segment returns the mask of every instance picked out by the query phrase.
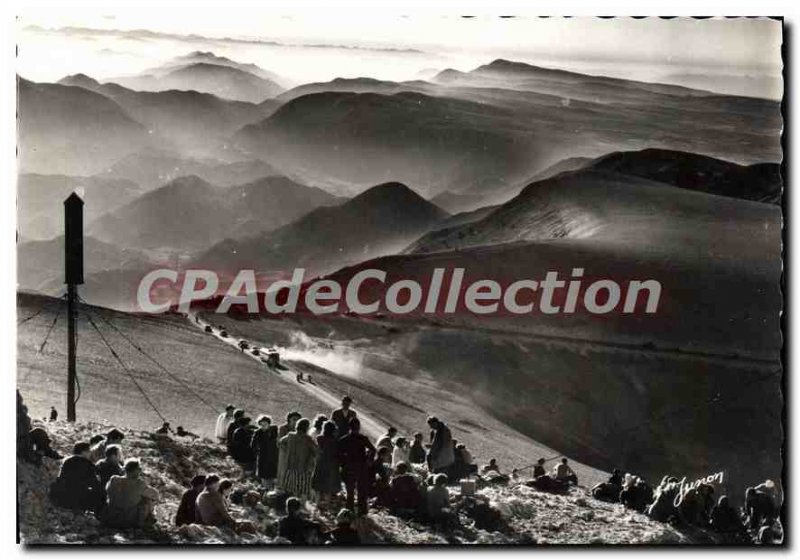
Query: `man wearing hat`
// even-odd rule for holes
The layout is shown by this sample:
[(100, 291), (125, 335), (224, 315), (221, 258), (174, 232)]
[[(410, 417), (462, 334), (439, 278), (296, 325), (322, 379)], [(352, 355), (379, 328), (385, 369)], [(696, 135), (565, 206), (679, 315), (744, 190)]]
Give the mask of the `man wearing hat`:
[(225, 409), (225, 411), (218, 416), (215, 431), (215, 435), (220, 443), (224, 443), (226, 441), (228, 428), (233, 419), (233, 415), (235, 408), (233, 405), (229, 404)]
[(350, 408), (352, 401), (351, 396), (343, 396), (341, 403), (342, 403), (341, 408), (337, 409), (332, 412), (331, 419), (336, 425), (337, 429), (337, 437), (342, 437), (349, 433), (349, 426), (351, 420), (357, 417), (356, 412)]

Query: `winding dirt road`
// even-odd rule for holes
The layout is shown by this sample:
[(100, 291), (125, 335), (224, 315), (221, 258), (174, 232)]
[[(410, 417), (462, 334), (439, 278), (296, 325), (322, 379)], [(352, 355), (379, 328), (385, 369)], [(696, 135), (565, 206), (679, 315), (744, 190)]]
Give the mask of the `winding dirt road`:
[[(267, 344), (263, 344), (258, 341), (248, 340), (250, 347), (244, 354), (259, 363), (265, 370), (285, 383), (290, 383), (328, 405), (333, 409), (338, 408), (341, 404), (342, 396), (338, 396), (312, 383), (297, 381), (296, 372), (291, 366), (282, 363), (283, 373), (279, 374), (262, 362), (260, 356), (253, 355), (251, 351), (253, 346), (264, 348), (271, 346)], [(387, 425), (367, 414), (361, 409), (353, 407), (356, 412), (361, 423), (362, 433), (374, 439), (381, 437), (386, 431)], [(220, 336), (220, 330), (203, 320), (194, 314), (187, 314), (187, 320), (204, 333), (207, 326), (212, 328), (212, 332), (206, 334), (230, 346), (240, 353), (239, 343), (242, 339), (229, 336), (225, 337)]]

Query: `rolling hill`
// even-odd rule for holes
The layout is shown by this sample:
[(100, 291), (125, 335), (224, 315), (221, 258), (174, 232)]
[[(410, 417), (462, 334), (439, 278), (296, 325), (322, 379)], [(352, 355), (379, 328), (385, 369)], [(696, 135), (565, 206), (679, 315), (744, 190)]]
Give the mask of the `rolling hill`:
[(590, 166), (594, 169), (643, 178), (687, 189), (734, 198), (779, 204), (782, 197), (782, 182), (780, 165), (776, 163), (762, 163), (746, 166), (705, 156), (666, 150), (649, 149), (636, 152), (627, 152), (610, 154), (595, 161)]
[(213, 184), (221, 186), (230, 186), (251, 182), (261, 178), (280, 174), (275, 168), (263, 161), (255, 159), (227, 162), (215, 159), (190, 157), (174, 151), (147, 149), (127, 156), (114, 163), (100, 173), (97, 177), (133, 180), (147, 190), (152, 190), (182, 176), (195, 175)]
[(84, 88), (32, 82), (19, 78), (17, 82), (18, 102), (19, 166), (22, 173), (56, 174), (86, 176), (98, 173), (114, 162), (151, 144), (155, 141), (144, 127), (133, 119), (114, 101), (102, 95)]
[(59, 84), (83, 87), (104, 95), (118, 103), (130, 116), (143, 125), (151, 132), (180, 148), (214, 150), (216, 143), (221, 143), (241, 127), (260, 120), (271, 114), (272, 109), (251, 103), (223, 99), (212, 94), (193, 91), (170, 90), (154, 92), (133, 90), (114, 83), (100, 83), (85, 75), (71, 75), (60, 80)]
[(293, 222), (276, 230), (258, 236), (221, 242), (196, 258), (196, 262), (222, 270), (235, 271), (241, 268), (254, 268), (263, 273), (273, 272), (290, 273), (294, 267), (305, 267), (309, 274), (330, 271), (345, 265), (398, 251), (409, 242), (448, 216), (445, 212), (425, 200), (401, 183), (386, 183), (374, 187), (341, 205), (317, 208)]
[(131, 201), (143, 192), (140, 186), (130, 180), (95, 177), (82, 177), (58, 175), (23, 174), (18, 175), (17, 184), (17, 203), (18, 233), (24, 238), (34, 240), (50, 239), (63, 233), (63, 200), (78, 187), (84, 190), (83, 198), (89, 202), (83, 207), (86, 223)]
[[(17, 245), (17, 282), (20, 289), (38, 292), (50, 295), (59, 295), (65, 292), (64, 275), (64, 236), (60, 236), (44, 241), (27, 241)], [(103, 242), (91, 236), (86, 236), (84, 240), (84, 271), (87, 279), (96, 274), (106, 274), (117, 275), (121, 278), (130, 273), (139, 280), (153, 263), (146, 254), (124, 245), (115, 245)], [(104, 287), (105, 293), (121, 291), (122, 286), (111, 284)], [(128, 301), (134, 303), (136, 290), (127, 293)], [(102, 301), (110, 299), (103, 295)]]
[(306, 95), (287, 103), (262, 122), (244, 127), (235, 137), (236, 146), (257, 157), (269, 154), (269, 160), (289, 172), (329, 188), (352, 194), (383, 180), (395, 180), (412, 185), (425, 196), (461, 180), (468, 186), (483, 184), (495, 189), (537, 160), (532, 131), (520, 130), (514, 112), (468, 101), (428, 96), (410, 92), (389, 95), (332, 92)]
[[(778, 164), (743, 166), (698, 155), (662, 150), (645, 150), (639, 152), (617, 153), (602, 157), (576, 171), (566, 172), (530, 184), (516, 197), (489, 214), (481, 221), (433, 232), (417, 242), (409, 251), (423, 253), (477, 246), (562, 238), (580, 239), (589, 238), (652, 251), (668, 251), (678, 244), (692, 247), (708, 234), (704, 228), (683, 228), (682, 222), (695, 220), (724, 229), (725, 236), (709, 242), (720, 246), (710, 249), (715, 256), (732, 261), (743, 256), (751, 235), (763, 240), (763, 248), (778, 240), (781, 212), (768, 206), (728, 200), (734, 198), (759, 201), (780, 199), (782, 186)], [(714, 199), (682, 194), (674, 187), (720, 196)]]
[(338, 204), (340, 200), (324, 191), (295, 183), (284, 177), (276, 176), (263, 178), (251, 183), (234, 187), (223, 188), (210, 184), (195, 175), (178, 178), (101, 217), (87, 226), (87, 232), (107, 242), (143, 249), (162, 249), (184, 254), (193, 250), (205, 249), (229, 236), (256, 233), (281, 227), (320, 206)]

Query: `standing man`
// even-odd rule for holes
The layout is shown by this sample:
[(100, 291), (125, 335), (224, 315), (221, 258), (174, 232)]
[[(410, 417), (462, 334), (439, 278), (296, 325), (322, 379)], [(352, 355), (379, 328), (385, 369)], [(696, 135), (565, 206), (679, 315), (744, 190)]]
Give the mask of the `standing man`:
[(225, 443), (227, 436), (227, 429), (229, 425), (233, 420), (233, 415), (235, 408), (234, 406), (229, 404), (225, 409), (225, 411), (218, 416), (215, 429), (215, 436), (220, 443)]
[(449, 427), (435, 416), (428, 417), (427, 423), (431, 429), (431, 445), (427, 459), (429, 470), (434, 473), (439, 473), (446, 472), (454, 462), (455, 458), (452, 436)]
[(370, 482), (369, 478), (370, 466), (376, 452), (375, 448), (366, 436), (360, 433), (360, 421), (356, 418), (352, 418), (349, 425), (349, 433), (339, 439), (337, 452), (343, 480), (345, 485), (347, 498), (346, 506), (350, 511), (354, 511), (355, 499), (354, 493), (358, 493), (358, 516), (366, 516), (368, 509), (367, 502), (370, 490)]
[(337, 429), (337, 437), (341, 438), (349, 433), (350, 420), (357, 418), (356, 412), (350, 408), (352, 403), (352, 400), (350, 396), (343, 396), (341, 403), (341, 408), (337, 409), (332, 412), (331, 419), (336, 425)]

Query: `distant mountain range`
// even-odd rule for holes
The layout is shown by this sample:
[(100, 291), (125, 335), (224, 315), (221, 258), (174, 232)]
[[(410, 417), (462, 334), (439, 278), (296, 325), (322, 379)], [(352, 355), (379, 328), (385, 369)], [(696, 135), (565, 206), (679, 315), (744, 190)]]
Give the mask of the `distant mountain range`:
[[(771, 101), (720, 95), (680, 87), (593, 76), (498, 60), (469, 72), (443, 70), (426, 81), (391, 82), (359, 77), (307, 84), (285, 91), (274, 73), (207, 52), (196, 51), (118, 83), (103, 83), (83, 74), (70, 75), (57, 84), (39, 84), (19, 79), (20, 180), (19, 215), (20, 255), (32, 253), (45, 278), (24, 277), (34, 288), (57, 276), (61, 261), (53, 247), (29, 242), (54, 239), (61, 231), (61, 201), (78, 185), (85, 189), (87, 230), (97, 247), (91, 277), (113, 283), (114, 273), (133, 283), (134, 273), (165, 259), (174, 264), (284, 272), (301, 265), (317, 275), (405, 251), (398, 259), (459, 251), (500, 253), (507, 247), (544, 243), (591, 243), (645, 251), (647, 258), (665, 258), (677, 246), (687, 246), (692, 256), (713, 242), (694, 238), (704, 226), (715, 232), (714, 258), (730, 263), (728, 247), (773, 226), (772, 215), (781, 199), (780, 105)], [(731, 215), (729, 228), (710, 210), (715, 205)], [(121, 248), (131, 249), (118, 269), (110, 265)]]
[(63, 78), (58, 84), (81, 87), (102, 94), (118, 103), (128, 115), (147, 128), (149, 134), (153, 134), (178, 148), (191, 150), (208, 146), (212, 138), (221, 144), (241, 127), (270, 115), (273, 111), (269, 107), (244, 102), (227, 100), (208, 93), (174, 90), (151, 92), (133, 90), (114, 83), (100, 83), (86, 75), (78, 74)]
[(259, 103), (282, 92), (283, 88), (273, 80), (278, 77), (252, 64), (242, 64), (223, 57), (219, 57), (209, 52), (197, 51), (170, 61), (164, 65), (136, 76), (120, 77), (110, 80), (139, 91), (190, 90), (212, 94), (224, 99)]
[[(499, 60), (466, 73), (442, 72), (431, 82), (418, 81), (397, 83), (361, 78), (304, 85), (278, 96), (286, 102), (262, 122), (244, 127), (235, 137), (235, 145), (246, 152), (269, 160), (286, 172), (341, 193), (353, 194), (380, 180), (401, 180), (429, 198), (445, 192), (471, 196), (487, 205), (516, 194), (534, 174), (563, 160), (575, 157), (595, 158), (610, 152), (655, 148), (693, 152), (745, 164), (781, 161), (779, 136), (782, 125), (779, 103), (760, 99), (726, 96), (681, 87), (591, 76)], [(456, 211), (476, 208), (454, 206)]]

